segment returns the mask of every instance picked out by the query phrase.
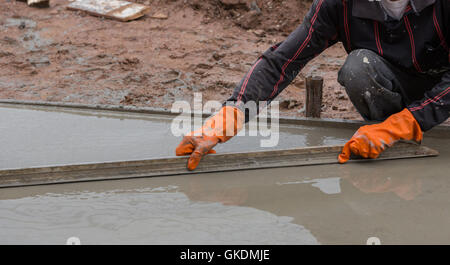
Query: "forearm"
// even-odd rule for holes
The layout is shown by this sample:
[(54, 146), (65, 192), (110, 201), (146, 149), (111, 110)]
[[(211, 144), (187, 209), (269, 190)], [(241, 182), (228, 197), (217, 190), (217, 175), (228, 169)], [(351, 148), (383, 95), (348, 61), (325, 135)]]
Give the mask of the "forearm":
[(426, 92), (424, 99), (412, 103), (408, 108), (411, 112), (417, 121), (420, 125), (422, 130), (425, 131), (429, 130), (435, 126), (440, 124), (445, 121), (450, 117), (450, 71), (445, 73), (440, 83), (439, 83), (431, 90)]
[(295, 31), (290, 34), (286, 40), (279, 44), (270, 48), (259, 58), (237, 86), (228, 101), (233, 103), (240, 108), (251, 100), (257, 107), (262, 100), (269, 103), (289, 85), (308, 62), (328, 47), (337, 42), (337, 37), (336, 26), (337, 16), (336, 9), (333, 5), (334, 1), (320, 1), (315, 1), (309, 12), (302, 23)]

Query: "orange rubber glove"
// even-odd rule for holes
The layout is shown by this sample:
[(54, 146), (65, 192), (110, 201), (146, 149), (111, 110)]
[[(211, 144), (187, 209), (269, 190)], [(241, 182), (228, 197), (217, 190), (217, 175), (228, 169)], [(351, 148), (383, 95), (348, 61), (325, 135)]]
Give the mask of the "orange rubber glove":
[(217, 153), (212, 148), (218, 143), (223, 143), (227, 141), (237, 134), (244, 124), (245, 118), (243, 112), (236, 108), (235, 107), (225, 106), (215, 115), (206, 121), (202, 128), (192, 132), (185, 136), (182, 141), (176, 149), (176, 155), (179, 156), (190, 155), (187, 166), (189, 170), (194, 170), (198, 165), (203, 156), (210, 153)]
[(404, 110), (391, 116), (383, 122), (379, 124), (369, 125), (361, 127), (355, 134), (350, 141), (346, 143), (341, 153), (338, 158), (340, 164), (345, 163), (350, 159), (351, 153), (358, 155), (364, 158), (378, 158), (381, 153), (388, 147), (390, 147), (399, 140), (413, 140), (419, 143), (423, 140), (423, 134), (421, 129), (414, 117), (408, 109), (404, 109)]

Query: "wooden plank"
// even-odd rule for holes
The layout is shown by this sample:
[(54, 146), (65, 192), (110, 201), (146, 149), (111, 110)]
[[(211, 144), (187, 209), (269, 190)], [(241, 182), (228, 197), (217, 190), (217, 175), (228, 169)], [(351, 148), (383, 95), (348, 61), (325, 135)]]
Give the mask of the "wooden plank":
[(73, 10), (83, 11), (95, 16), (100, 16), (118, 20), (123, 22), (133, 20), (143, 16), (149, 11), (150, 7), (144, 5), (121, 0), (77, 0), (67, 6), (68, 9)]
[[(148, 177), (166, 176), (197, 173), (219, 172), (257, 169), (313, 165), (338, 164), (337, 157), (343, 146), (324, 146), (322, 147), (314, 147), (280, 150), (239, 153), (217, 154), (206, 156), (195, 171), (187, 171), (186, 166), (188, 157), (176, 157), (134, 161), (129, 161), (61, 166), (5, 170), (0, 170), (0, 187), (11, 187), (50, 184), (93, 181)], [(378, 160), (425, 157), (438, 155), (438, 152), (427, 147), (409, 143), (399, 143), (385, 151)], [(363, 161), (358, 158), (349, 162)]]
[(50, 5), (50, 1), (48, 0), (27, 0), (28, 7), (29, 6), (44, 8), (48, 8)]
[(305, 113), (306, 117), (320, 118), (321, 114), (322, 102), (323, 80), (323, 78), (318, 76), (306, 77), (306, 106)]

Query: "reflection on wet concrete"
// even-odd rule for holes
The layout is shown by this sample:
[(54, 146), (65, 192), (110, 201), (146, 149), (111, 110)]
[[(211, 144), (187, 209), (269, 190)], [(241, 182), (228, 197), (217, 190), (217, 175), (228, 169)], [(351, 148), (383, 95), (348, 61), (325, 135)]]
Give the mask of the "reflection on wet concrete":
[[(437, 158), (385, 161), (344, 165), (315, 166), (208, 175), (201, 178), (192, 178), (190, 186), (196, 185), (196, 189), (187, 193), (191, 199), (211, 201), (214, 196), (219, 200), (257, 208), (268, 211), (280, 216), (293, 216), (295, 223), (303, 225), (323, 244), (364, 244), (369, 237), (376, 236), (385, 244), (450, 244), (450, 209), (447, 205), (450, 201), (449, 156), (449, 139), (427, 139), (427, 145), (441, 150), (441, 156)], [(228, 193), (229, 197), (222, 198)]]
[(0, 201), (0, 244), (63, 244), (69, 238), (73, 236), (79, 237), (83, 244), (317, 244), (315, 238), (302, 226), (291, 223), (292, 218), (277, 216), (271, 213), (248, 207), (225, 206), (217, 202), (211, 203), (190, 201), (184, 193), (176, 191), (176, 186), (155, 189), (149, 188), (130, 190), (115, 190), (104, 192), (94, 192), (50, 193), (17, 199)]
[(340, 178), (338, 177), (332, 177), (334, 178), (312, 179), (314, 180), (296, 181), (292, 182), (276, 183), (279, 185), (284, 185), (301, 184), (312, 183), (312, 186), (318, 188), (323, 192), (327, 194), (337, 194), (341, 192), (340, 185)]
[[(379, 237), (382, 244), (450, 244), (450, 163), (450, 142), (448, 137), (432, 138), (425, 136), (424, 144), (441, 152), (440, 157), (358, 163), (342, 165), (311, 166), (153, 178), (3, 189), (0, 190), (0, 243), (48, 243), (63, 244), (68, 237), (77, 236), (85, 243), (122, 243), (233, 244), (237, 243), (250, 244), (365, 244), (369, 237)], [(325, 139), (327, 135), (343, 135), (349, 132), (336, 129), (329, 131), (312, 131), (317, 134), (314, 139)], [(308, 133), (308, 128), (292, 128), (293, 133)]]

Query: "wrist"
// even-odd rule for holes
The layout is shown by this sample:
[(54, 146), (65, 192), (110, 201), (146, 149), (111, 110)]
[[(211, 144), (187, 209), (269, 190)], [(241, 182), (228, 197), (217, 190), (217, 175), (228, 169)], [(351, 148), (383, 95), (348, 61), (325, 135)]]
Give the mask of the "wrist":
[(218, 142), (222, 143), (227, 141), (233, 137), (243, 128), (245, 119), (244, 113), (236, 107), (227, 106), (220, 108), (219, 112), (209, 118), (201, 128), (190, 133), (186, 136), (200, 136), (217, 139)]
[(389, 132), (395, 133), (399, 139), (406, 140), (412, 140), (417, 142), (421, 142), (423, 138), (423, 133), (419, 124), (411, 112), (406, 108), (400, 112), (391, 116), (385, 121), (387, 124), (387, 128), (390, 128)]

